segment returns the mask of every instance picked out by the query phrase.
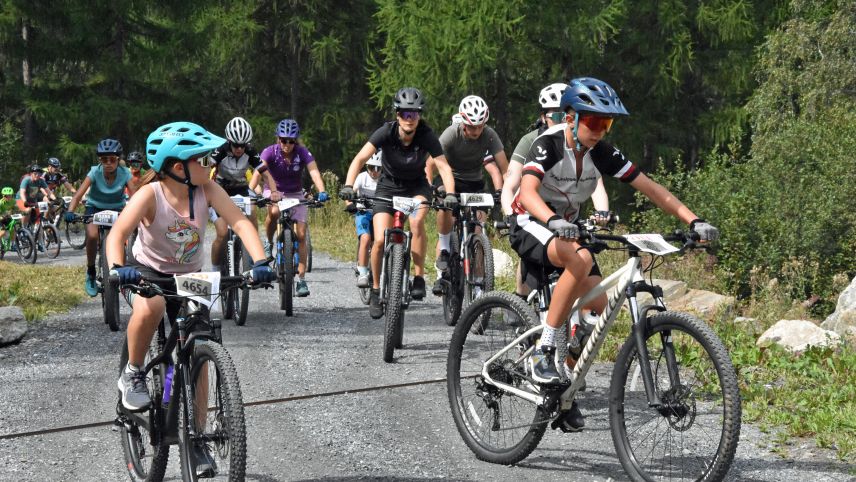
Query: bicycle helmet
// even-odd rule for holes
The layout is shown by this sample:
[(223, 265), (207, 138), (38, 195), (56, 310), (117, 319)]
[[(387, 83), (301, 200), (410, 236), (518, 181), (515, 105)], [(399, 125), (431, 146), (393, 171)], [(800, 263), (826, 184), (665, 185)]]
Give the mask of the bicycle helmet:
[(47, 160), (49, 166), (59, 169), (61, 168), (61, 163), (58, 158), (54, 157), (52, 157)]
[(486, 103), (481, 97), (473, 95), (469, 95), (462, 100), (459, 106), (459, 112), (462, 118), (464, 124), (472, 126), (479, 126), (485, 124), (489, 117), (489, 109)]
[(14, 195), (14, 190), (12, 187), (8, 186), (2, 188), (2, 194), (3, 196), (7, 196)]
[(165, 161), (169, 158), (185, 161), (195, 156), (209, 152), (221, 146), (226, 140), (209, 132), (204, 128), (194, 123), (186, 122), (173, 122), (159, 127), (148, 136), (146, 152), (148, 165), (157, 172), (161, 172), (164, 166)]
[(375, 166), (380, 167), (382, 164), (382, 152), (381, 150), (377, 150), (371, 157), (367, 162), (368, 167), (369, 166)]
[(247, 144), (252, 140), (253, 134), (252, 127), (246, 120), (241, 117), (234, 117), (227, 125), (225, 129), (225, 136), (228, 141), (235, 144)]
[(128, 156), (127, 161), (130, 163), (141, 163), (145, 161), (144, 157), (142, 153), (138, 151), (132, 151)]
[(283, 119), (278, 125), (276, 129), (276, 137), (292, 138), (296, 139), (299, 135), (300, 130), (297, 121), (290, 119)]
[(98, 156), (107, 155), (115, 155), (121, 157), (123, 150), (122, 146), (120, 142), (114, 139), (107, 138), (101, 140), (98, 144), (96, 148), (96, 153)]
[(552, 109), (559, 108), (561, 99), (564, 92), (567, 89), (568, 85), (563, 83), (553, 83), (543, 88), (539, 94), (539, 102), (542, 109)]
[(560, 103), (560, 107), (564, 112), (569, 108), (577, 112), (587, 112), (609, 116), (630, 116), (628, 112), (614, 90), (606, 83), (598, 79), (587, 77), (571, 79), (568, 87), (562, 95)]
[(396, 111), (401, 110), (411, 110), (422, 111), (424, 107), (424, 97), (419, 89), (412, 87), (405, 87), (398, 90), (398, 91), (395, 95), (393, 105)]
[(40, 174), (44, 171), (42, 169), (38, 164), (33, 163), (35, 164), (30, 165), (28, 171), (29, 172), (31, 173), (36, 172)]

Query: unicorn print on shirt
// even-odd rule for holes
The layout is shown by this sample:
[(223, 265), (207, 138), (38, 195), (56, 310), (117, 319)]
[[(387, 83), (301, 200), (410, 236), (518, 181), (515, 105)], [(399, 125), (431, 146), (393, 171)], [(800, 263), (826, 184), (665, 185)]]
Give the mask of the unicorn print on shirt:
[(199, 249), (199, 235), (195, 229), (183, 220), (176, 220), (174, 225), (168, 227), (167, 238), (173, 242), (179, 244), (179, 248), (176, 252), (174, 261), (180, 264), (188, 263), (193, 257)]

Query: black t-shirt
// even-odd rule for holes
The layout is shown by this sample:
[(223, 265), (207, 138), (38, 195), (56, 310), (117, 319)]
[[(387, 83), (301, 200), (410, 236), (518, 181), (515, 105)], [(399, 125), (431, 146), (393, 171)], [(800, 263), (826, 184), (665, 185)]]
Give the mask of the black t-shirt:
[(44, 172), (43, 177), (44, 181), (47, 183), (49, 188), (53, 190), (67, 182), (67, 177), (63, 173), (59, 172), (52, 173), (50, 172)]
[(377, 148), (382, 150), (382, 168), (384, 176), (398, 180), (410, 181), (425, 178), (425, 168), (428, 155), (435, 157), (443, 155), (443, 150), (437, 135), (424, 121), (420, 121), (416, 129), (413, 141), (407, 146), (403, 145), (400, 139), (397, 120), (385, 123), (370, 136), (369, 142)]

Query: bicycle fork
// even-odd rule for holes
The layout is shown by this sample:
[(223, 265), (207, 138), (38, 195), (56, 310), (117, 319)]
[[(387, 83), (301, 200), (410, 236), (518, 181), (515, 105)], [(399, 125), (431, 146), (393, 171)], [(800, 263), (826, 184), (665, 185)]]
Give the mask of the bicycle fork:
[[(385, 274), (389, 268), (387, 265), (388, 256), (393, 244), (404, 244), (404, 252), (406, 257), (409, 258), (411, 243), (412, 233), (403, 229), (404, 219), (404, 214), (398, 211), (394, 212), (393, 228), (387, 228), (384, 232), (384, 245), (379, 290), (382, 297), (385, 292), (386, 286)], [(409, 262), (405, 262), (404, 272), (405, 280), (409, 275)], [(409, 292), (409, 288), (403, 284), (403, 289)], [(401, 300), (404, 300), (404, 295)], [(385, 300), (381, 299), (382, 303)]]

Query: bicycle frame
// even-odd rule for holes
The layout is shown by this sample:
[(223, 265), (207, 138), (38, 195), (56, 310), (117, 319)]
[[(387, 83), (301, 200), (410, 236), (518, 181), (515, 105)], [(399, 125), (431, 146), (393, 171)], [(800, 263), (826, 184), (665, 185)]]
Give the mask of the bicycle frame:
[(460, 209), (460, 216), (455, 216), (455, 225), (460, 236), (459, 251), (459, 256), (462, 261), (463, 271), (466, 280), (471, 270), (469, 252), (467, 248), (477, 226), (484, 229), (484, 223), (478, 220), (478, 210), (476, 207), (462, 206)]
[[(400, 211), (395, 211), (393, 218), (393, 226), (384, 230), (384, 246), (380, 278), (380, 293), (385, 293), (386, 286), (385, 275), (387, 271), (387, 258), (393, 244), (404, 244), (405, 261), (404, 272), (405, 279), (409, 278), (411, 241), (412, 237), (412, 233), (404, 229), (404, 223), (407, 216)], [(408, 283), (403, 284), (405, 292), (402, 298), (404, 307), (409, 306), (409, 290)], [(380, 301), (386, 303), (385, 298)]]
[[(571, 314), (604, 293), (609, 293), (607, 307), (600, 316), (574, 368), (570, 384), (560, 395), (561, 410), (569, 410), (573, 401), (573, 396), (582, 384), (620, 310), (624, 300), (628, 299), (633, 328), (632, 332), (641, 359), (647, 359), (647, 349), (644, 340), (646, 314), (649, 309), (664, 311), (665, 307), (662, 298), (662, 289), (645, 283), (641, 269), (641, 257), (632, 255), (626, 264), (606, 278), (575, 303), (571, 310)], [(484, 363), (481, 375), (491, 384), (505, 391), (540, 405), (544, 405), (547, 398), (545, 394), (534, 394), (497, 381), (490, 377), (488, 367), (497, 359), (531, 336), (543, 332), (543, 323), (528, 330), (519, 336)], [(649, 406), (659, 408), (662, 404), (656, 392), (650, 366), (641, 362), (640, 367)], [(645, 313), (640, 313), (635, 294), (640, 291), (652, 293), (656, 304), (645, 309)], [(669, 355), (671, 351), (667, 347), (666, 352), (671, 359), (669, 365), (669, 374), (673, 381), (677, 381), (678, 374), (674, 370), (674, 357)], [(516, 360), (516, 364), (523, 363), (531, 354), (534, 349), (534, 344)], [(551, 287), (547, 285), (542, 290), (551, 291)], [(537, 292), (529, 296), (531, 300)], [(542, 298), (542, 303), (550, 302)]]

